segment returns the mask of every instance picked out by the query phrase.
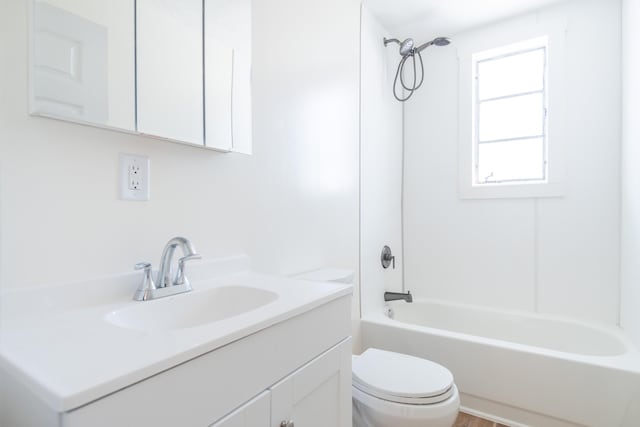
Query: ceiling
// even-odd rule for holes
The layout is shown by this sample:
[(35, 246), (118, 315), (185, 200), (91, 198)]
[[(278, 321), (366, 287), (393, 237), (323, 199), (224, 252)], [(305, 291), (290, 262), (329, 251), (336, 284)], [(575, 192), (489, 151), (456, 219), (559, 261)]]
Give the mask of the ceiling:
[(431, 37), (437, 35), (450, 36), (465, 30), (537, 9), (553, 3), (558, 3), (566, 0), (363, 0), (364, 4), (378, 17), (381, 22), (394, 36), (399, 38), (412, 37)]

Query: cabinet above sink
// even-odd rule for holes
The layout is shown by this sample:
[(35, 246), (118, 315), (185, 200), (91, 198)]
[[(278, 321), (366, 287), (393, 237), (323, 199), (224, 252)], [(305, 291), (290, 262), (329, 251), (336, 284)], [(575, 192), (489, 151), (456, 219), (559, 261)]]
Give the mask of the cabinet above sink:
[(96, 0), (31, 0), (30, 110), (32, 114), (154, 137), (220, 151), (250, 154), (252, 150), (252, 97), (251, 92), (252, 23), (251, 0), (147, 0), (107, 2)]

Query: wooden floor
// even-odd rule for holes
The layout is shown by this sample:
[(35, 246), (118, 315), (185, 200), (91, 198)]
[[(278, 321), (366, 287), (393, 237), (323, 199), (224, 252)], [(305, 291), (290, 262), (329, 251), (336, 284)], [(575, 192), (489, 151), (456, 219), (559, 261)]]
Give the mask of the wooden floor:
[(453, 426), (454, 427), (509, 427), (502, 424), (480, 418), (464, 413), (460, 412)]

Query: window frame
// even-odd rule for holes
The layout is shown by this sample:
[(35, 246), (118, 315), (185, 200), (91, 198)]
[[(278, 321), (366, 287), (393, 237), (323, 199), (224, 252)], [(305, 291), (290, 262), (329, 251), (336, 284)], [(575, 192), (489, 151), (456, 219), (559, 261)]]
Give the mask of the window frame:
[[(483, 186), (495, 184), (518, 183), (546, 183), (548, 176), (548, 152), (547, 148), (548, 142), (547, 122), (548, 112), (547, 71), (548, 59), (547, 55), (548, 47), (548, 37), (544, 36), (519, 43), (505, 46), (487, 51), (479, 52), (473, 55), (472, 59), (474, 72), (473, 81), (474, 86), (473, 97), (474, 118), (473, 145), (473, 186)], [(536, 94), (542, 94), (541, 127), (542, 133), (538, 135), (525, 135), (482, 141), (480, 133), (480, 109), (483, 103), (517, 98)], [(482, 180), (479, 174), (481, 144), (508, 142), (514, 143), (532, 139), (542, 139), (542, 178), (519, 178), (489, 181)], [(541, 50), (543, 54), (542, 83), (542, 88), (539, 90), (523, 92), (516, 92), (481, 100), (480, 93), (480, 67), (482, 63), (504, 59)]]
[[(515, 21), (511, 23), (499, 25), (484, 31), (478, 31), (466, 34), (458, 43), (459, 83), (459, 197), (465, 199), (560, 197), (564, 195), (564, 171), (565, 85), (566, 58), (565, 54), (566, 34), (566, 22), (543, 23)], [(540, 48), (542, 41), (545, 41), (544, 97), (543, 102), (544, 166), (544, 180), (509, 180), (481, 183), (478, 175), (479, 123), (479, 86), (476, 79), (478, 62), (484, 59), (515, 55)]]

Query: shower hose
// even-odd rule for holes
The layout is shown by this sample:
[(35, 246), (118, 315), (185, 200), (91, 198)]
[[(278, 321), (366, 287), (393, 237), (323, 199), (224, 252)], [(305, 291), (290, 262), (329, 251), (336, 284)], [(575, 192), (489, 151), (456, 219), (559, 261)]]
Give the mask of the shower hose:
[[(422, 58), (420, 52), (413, 48), (410, 53), (402, 57), (399, 63), (394, 80), (393, 92), (394, 96), (398, 101), (403, 102), (409, 99), (417, 89), (419, 89), (423, 83), (424, 79), (424, 67)], [(413, 66), (413, 82), (412, 86), (408, 86), (405, 82), (404, 75), (405, 64), (411, 58)], [(404, 96), (398, 94), (398, 82), (399, 80), (402, 87), (408, 95)], [(418, 83), (417, 75), (416, 56), (418, 56), (420, 67), (420, 78)]]

